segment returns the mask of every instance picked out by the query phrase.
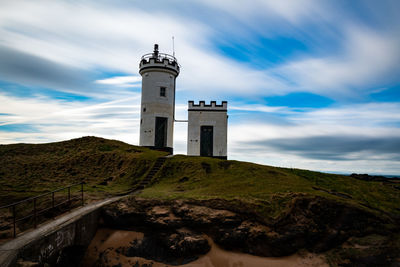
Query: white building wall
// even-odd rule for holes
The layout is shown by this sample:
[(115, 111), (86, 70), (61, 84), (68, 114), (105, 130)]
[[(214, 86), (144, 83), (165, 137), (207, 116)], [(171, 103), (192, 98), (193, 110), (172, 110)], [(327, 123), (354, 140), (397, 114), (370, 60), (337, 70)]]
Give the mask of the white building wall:
[[(163, 117), (168, 118), (167, 137), (166, 147), (170, 148), (172, 152), (173, 144), (173, 132), (174, 120), (175, 98), (175, 80), (179, 73), (179, 67), (177, 63), (174, 63), (167, 59), (159, 58), (157, 61), (155, 57), (150, 59), (141, 61), (140, 66), (140, 73), (142, 77), (141, 113), (140, 128), (140, 146), (155, 147), (155, 131), (156, 117)], [(165, 87), (165, 96), (160, 96), (160, 88)]]
[(201, 126), (213, 126), (213, 156), (216, 157), (227, 158), (227, 102), (223, 101), (221, 105), (217, 105), (215, 101), (213, 101), (208, 105), (203, 101), (196, 105), (193, 101), (189, 101), (188, 118), (188, 135), (187, 154), (193, 156), (200, 156), (200, 139), (201, 131), (200, 133)]
[[(142, 146), (154, 146), (155, 136), (155, 117), (168, 117), (167, 143), (167, 147), (173, 147), (173, 129), (174, 111), (175, 77), (171, 74), (164, 72), (156, 71), (158, 72), (148, 72), (144, 74), (142, 81), (141, 117), (140, 144)], [(166, 97), (160, 96), (160, 87), (166, 87)]]

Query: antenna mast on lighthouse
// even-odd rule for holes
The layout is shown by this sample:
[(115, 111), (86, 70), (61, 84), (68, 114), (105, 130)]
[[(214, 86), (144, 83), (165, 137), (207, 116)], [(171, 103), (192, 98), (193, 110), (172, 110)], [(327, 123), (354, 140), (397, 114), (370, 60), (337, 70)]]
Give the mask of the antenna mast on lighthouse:
[(175, 57), (175, 53), (174, 44), (174, 36), (172, 36), (172, 42), (173, 54), (174, 58)]

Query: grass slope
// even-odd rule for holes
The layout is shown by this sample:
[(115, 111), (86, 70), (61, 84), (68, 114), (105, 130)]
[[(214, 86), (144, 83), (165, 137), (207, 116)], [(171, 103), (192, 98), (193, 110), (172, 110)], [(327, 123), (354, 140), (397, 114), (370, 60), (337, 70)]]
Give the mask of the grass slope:
[[(196, 200), (219, 199), (231, 200), (235, 204), (250, 208), (267, 220), (273, 221), (286, 213), (295, 199), (320, 197), (360, 208), (391, 222), (386, 229), (398, 229), (400, 195), (399, 184), (382, 181), (363, 181), (351, 177), (303, 170), (272, 167), (237, 161), (229, 161), (210, 158), (178, 156), (168, 158), (152, 185), (142, 191), (140, 195), (145, 198), (170, 199), (192, 199)], [(92, 137), (86, 137), (63, 142), (44, 144), (24, 144), (0, 145), (0, 206), (64, 186), (82, 181), (86, 182), (85, 189), (85, 199), (96, 199), (127, 191), (144, 177), (156, 159), (166, 153), (129, 145), (118, 141)], [(382, 260), (390, 249), (395, 256), (400, 249), (400, 236), (397, 230), (387, 235), (371, 235), (349, 238), (345, 244), (327, 252), (326, 256), (332, 266), (345, 265), (359, 260), (371, 259), (370, 255), (382, 255)], [(30, 212), (33, 207), (20, 207)], [(24, 225), (19, 225), (20, 229), (24, 230)]]
[[(279, 214), (285, 207), (287, 202), (299, 194), (310, 196), (321, 196), (343, 202), (364, 207), (374, 212), (380, 212), (400, 216), (399, 204), (400, 200), (399, 186), (391, 183), (359, 180), (347, 176), (330, 174), (297, 169), (279, 168), (238, 161), (228, 161), (211, 158), (176, 156), (167, 160), (163, 168), (156, 177), (157, 182), (143, 191), (140, 195), (147, 198), (174, 199), (184, 198), (191, 199), (205, 199), (220, 198), (230, 200), (236, 200), (259, 205), (263, 210), (264, 214), (273, 217)], [(156, 158), (165, 155), (165, 153), (131, 145), (118, 141), (92, 137), (85, 137), (67, 141), (44, 144), (22, 144), (0, 145), (0, 206), (11, 202), (50, 191), (59, 187), (83, 181), (86, 182), (85, 191), (94, 198), (99, 198), (128, 190), (144, 177)]]
[(22, 144), (0, 145), (0, 206), (19, 200), (65, 186), (83, 181), (85, 182), (86, 197), (100, 198), (110, 194), (120, 193), (129, 189), (144, 176), (151, 166), (156, 158), (166, 154), (165, 153), (134, 146), (118, 141), (92, 137), (85, 137), (67, 141), (44, 144)]
[(210, 158), (176, 156), (167, 160), (164, 168), (158, 175), (158, 182), (142, 192), (141, 196), (146, 198), (177, 199), (183, 198), (190, 199), (206, 199), (219, 198), (239, 201), (258, 205), (263, 215), (272, 218), (280, 214), (290, 200), (300, 194), (304, 196), (320, 196), (352, 205), (356, 205), (375, 213), (382, 213), (399, 216), (400, 191), (392, 183), (366, 181), (358, 180), (347, 176), (330, 174), (297, 169), (278, 168), (237, 161), (227, 161)]

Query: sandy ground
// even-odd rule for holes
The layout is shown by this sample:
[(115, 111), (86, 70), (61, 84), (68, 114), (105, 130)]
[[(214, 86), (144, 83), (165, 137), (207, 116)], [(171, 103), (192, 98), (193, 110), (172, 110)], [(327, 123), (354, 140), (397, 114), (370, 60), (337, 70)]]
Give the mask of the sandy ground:
[[(223, 250), (214, 243), (211, 238), (207, 238), (211, 246), (211, 250), (205, 255), (201, 257), (197, 260), (187, 264), (178, 266), (193, 267), (243, 267), (247, 266), (256, 267), (265, 267), (304, 266), (329, 266), (325, 262), (322, 256), (310, 253), (305, 253), (301, 255), (297, 254), (285, 257), (260, 257), (247, 254)], [(127, 257), (119, 253), (120, 249), (124, 247), (129, 247), (130, 242), (136, 239), (140, 240), (144, 235), (143, 233), (131, 231), (104, 229), (99, 229), (91, 243), (86, 253), (82, 266), (91, 266), (101, 257), (106, 256), (107, 260), (104, 263), (108, 266), (116, 265), (120, 263), (123, 266), (132, 266), (137, 263), (140, 266), (147, 264), (153, 267), (159, 267), (172, 266), (138, 257)]]

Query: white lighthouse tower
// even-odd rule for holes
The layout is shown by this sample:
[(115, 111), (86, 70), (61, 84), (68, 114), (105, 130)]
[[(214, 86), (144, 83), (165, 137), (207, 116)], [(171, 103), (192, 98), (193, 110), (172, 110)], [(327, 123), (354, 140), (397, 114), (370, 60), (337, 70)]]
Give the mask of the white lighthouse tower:
[(142, 78), (141, 118), (140, 123), (140, 146), (149, 147), (155, 149), (167, 151), (173, 154), (173, 135), (175, 104), (175, 85), (176, 77), (179, 75), (180, 67), (175, 57), (167, 54), (159, 53), (157, 44), (155, 44), (153, 53), (142, 56), (139, 67)]

